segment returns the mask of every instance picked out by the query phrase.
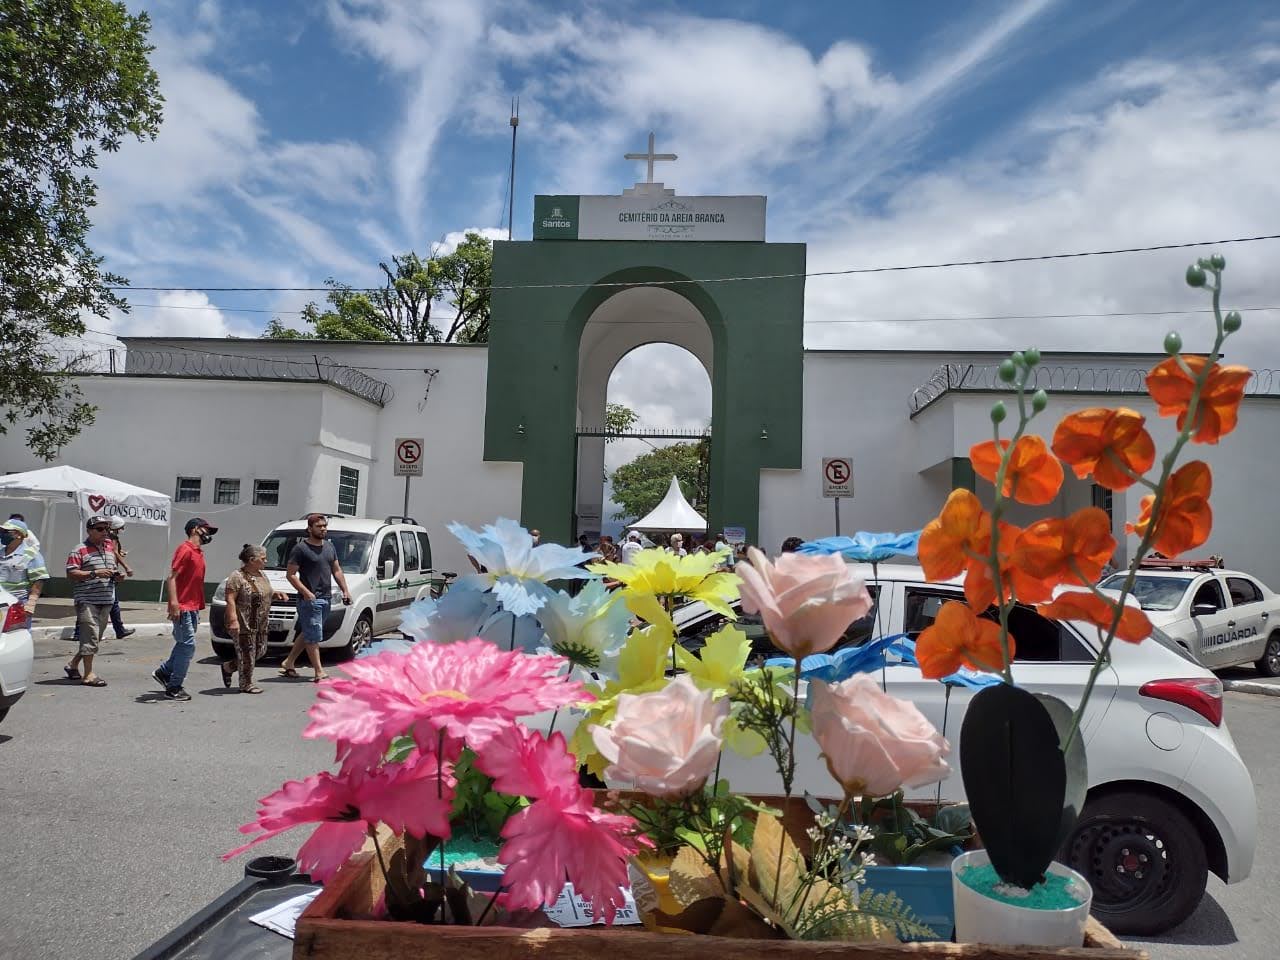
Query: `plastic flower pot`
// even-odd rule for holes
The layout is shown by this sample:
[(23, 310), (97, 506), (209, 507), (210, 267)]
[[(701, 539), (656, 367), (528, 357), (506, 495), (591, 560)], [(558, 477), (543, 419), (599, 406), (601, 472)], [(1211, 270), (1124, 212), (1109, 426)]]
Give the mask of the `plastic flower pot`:
[(994, 898), (972, 888), (962, 881), (961, 874), (968, 867), (989, 865), (990, 860), (985, 850), (974, 850), (960, 855), (952, 863), (951, 868), (955, 915), (956, 942), (1004, 945), (1031, 945), (1053, 947), (1082, 947), (1092, 898), (1092, 888), (1080, 874), (1057, 862), (1050, 864), (1049, 872), (1070, 880), (1068, 889), (1081, 900), (1073, 907), (1061, 909), (1036, 909)]
[(249, 861), (245, 866), (244, 871), (247, 876), (263, 879), (275, 884), (282, 884), (288, 881), (296, 872), (296, 861), (291, 858), (276, 856), (262, 856)]
[(950, 941), (954, 925), (953, 882), (950, 866), (878, 865), (867, 867), (865, 888), (879, 893), (888, 892), (896, 894), (918, 919), (932, 929), (937, 940)]

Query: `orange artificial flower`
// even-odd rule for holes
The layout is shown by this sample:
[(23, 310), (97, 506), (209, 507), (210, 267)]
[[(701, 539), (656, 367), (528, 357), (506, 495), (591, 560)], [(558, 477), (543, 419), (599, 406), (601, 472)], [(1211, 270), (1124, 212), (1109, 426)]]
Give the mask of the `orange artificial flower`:
[(1032, 523), (1020, 535), (1013, 549), (1012, 562), (1015, 567), (1031, 577), (1052, 583), (1075, 583), (1088, 585), (1099, 580), (1103, 568), (1116, 550), (1116, 541), (1111, 532), (1111, 521), (1104, 510), (1096, 507), (1085, 507), (1066, 518), (1047, 518)]
[[(1070, 591), (1060, 594), (1053, 602), (1038, 606), (1037, 611), (1046, 618), (1057, 620), (1068, 620), (1091, 623), (1105, 631), (1109, 630), (1114, 619), (1116, 608), (1114, 604), (1091, 592)], [(1121, 615), (1115, 637), (1136, 644), (1151, 634), (1152, 626), (1144, 612), (1139, 607), (1126, 605)]]
[[(1209, 374), (1199, 400), (1197, 419), (1191, 438), (1194, 442), (1216, 444), (1220, 437), (1232, 431), (1236, 426), (1239, 408), (1250, 373), (1248, 367), (1237, 365), (1224, 366), (1215, 363)], [(1158, 405), (1158, 412), (1163, 416), (1177, 415), (1177, 426), (1180, 431), (1184, 427), (1194, 386), (1194, 380), (1204, 369), (1208, 358), (1201, 356), (1185, 356), (1181, 358), (1191, 372), (1191, 376), (1179, 366), (1177, 358), (1172, 357), (1153, 367), (1146, 380), (1149, 393)]]
[[(1191, 461), (1174, 472), (1169, 479), (1156, 523), (1151, 547), (1168, 557), (1175, 557), (1206, 542), (1212, 528), (1212, 512), (1208, 499), (1213, 484), (1209, 466), (1204, 461)], [(1152, 520), (1151, 513), (1155, 497), (1150, 494), (1142, 499), (1138, 522), (1126, 524), (1126, 532), (1145, 537)]]
[[(939, 679), (954, 673), (964, 665), (993, 672), (1001, 672), (1004, 663), (999, 624), (985, 618), (978, 618), (970, 607), (957, 601), (950, 601), (943, 604), (932, 624), (921, 633), (916, 642), (916, 657), (923, 676), (929, 679)], [(1008, 641), (1010, 659), (1014, 656), (1015, 646), (1014, 638), (1010, 634)]]
[[(1015, 597), (1019, 602), (1034, 603), (1046, 600), (1052, 595), (1053, 583), (1030, 575), (1014, 564), (1014, 549), (1024, 531), (1014, 525), (1002, 522), (999, 526), (1000, 533), (999, 558), (1003, 602)], [(990, 532), (974, 541), (974, 550), (981, 558), (970, 559), (964, 583), (964, 590), (967, 601), (974, 610), (985, 610), (997, 601), (996, 588), (990, 565)]]
[(1077, 478), (1085, 478), (1092, 472), (1094, 481), (1101, 486), (1117, 491), (1126, 489), (1136, 481), (1130, 472), (1141, 475), (1151, 468), (1155, 459), (1154, 442), (1144, 426), (1145, 418), (1135, 411), (1125, 408), (1091, 408), (1068, 415), (1060, 421), (1053, 437), (1052, 450), (1063, 462), (1070, 464)]
[[(1024, 435), (1015, 444), (1005, 475), (1002, 494), (1023, 503), (1033, 505), (1047, 504), (1055, 498), (1062, 484), (1064, 475), (1061, 463), (1049, 451), (1043, 439), (1037, 435)], [(999, 450), (993, 440), (974, 445), (970, 452), (970, 459), (976, 473), (994, 485), (1003, 452), (1010, 442), (1002, 439)]]
[(983, 509), (975, 494), (965, 489), (956, 489), (951, 492), (939, 516), (927, 524), (921, 533), (918, 549), (919, 559), (927, 581), (943, 581), (959, 575), (969, 563), (972, 545), (989, 531), (990, 519)]

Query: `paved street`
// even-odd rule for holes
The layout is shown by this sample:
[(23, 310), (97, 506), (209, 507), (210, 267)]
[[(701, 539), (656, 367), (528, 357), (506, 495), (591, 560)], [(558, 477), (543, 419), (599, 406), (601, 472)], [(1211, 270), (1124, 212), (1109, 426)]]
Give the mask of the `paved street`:
[[(168, 642), (158, 637), (108, 643), (98, 669), (111, 686), (86, 690), (63, 681), (61, 668), (72, 647), (66, 641), (39, 641), (34, 687), (0, 727), (0, 803), (5, 813), (0, 848), (0, 957), (22, 960), (75, 957), (81, 960), (127, 959), (238, 880), (242, 863), (220, 863), (217, 855), (239, 843), (236, 827), (251, 817), (256, 799), (286, 779), (322, 769), (331, 758), (329, 746), (299, 738), (314, 688), (310, 683), (280, 680), (270, 662), (260, 677), (267, 693), (254, 697), (224, 691), (210, 656), (193, 664), (189, 704), (161, 701), (148, 673), (167, 653)], [(1227, 719), (1257, 784), (1263, 831), (1251, 880), (1229, 888), (1211, 876), (1209, 893), (1196, 914), (1162, 942), (1148, 945), (1155, 960), (1188, 960), (1231, 955), (1234, 960), (1273, 958), (1279, 906), (1271, 893), (1279, 880), (1280, 832), (1265, 811), (1280, 803), (1280, 766), (1274, 761), (1274, 730), (1280, 699), (1229, 693)], [(292, 853), (302, 834), (265, 845), (265, 852)], [(208, 654), (207, 637), (201, 636), (200, 653)]]

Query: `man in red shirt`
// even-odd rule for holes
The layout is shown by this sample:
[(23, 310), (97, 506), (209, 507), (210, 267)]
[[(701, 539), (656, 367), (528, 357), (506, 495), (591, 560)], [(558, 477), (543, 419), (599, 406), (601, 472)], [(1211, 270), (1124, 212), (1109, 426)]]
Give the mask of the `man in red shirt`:
[(202, 546), (211, 542), (218, 528), (198, 516), (185, 524), (187, 538), (175, 551), (166, 585), (168, 604), (168, 618), (174, 622), (174, 645), (169, 658), (153, 671), (153, 676), (164, 689), (164, 695), (168, 700), (188, 701), (192, 698), (182, 687), (195, 651), (195, 639), (199, 624), (199, 613), (205, 606), (204, 596), (205, 562)]

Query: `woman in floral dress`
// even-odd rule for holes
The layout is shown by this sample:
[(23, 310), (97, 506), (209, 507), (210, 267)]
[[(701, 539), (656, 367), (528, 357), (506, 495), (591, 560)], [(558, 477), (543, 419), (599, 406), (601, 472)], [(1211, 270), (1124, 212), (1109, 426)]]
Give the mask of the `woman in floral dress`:
[(269, 581), (263, 572), (267, 558), (263, 546), (245, 544), (238, 557), (243, 566), (231, 574), (226, 581), (226, 628), (235, 645), (237, 660), (224, 662), (221, 666), (224, 686), (230, 688), (233, 675), (239, 670), (239, 688), (241, 693), (258, 694), (263, 692), (262, 688), (253, 683), (253, 669), (256, 662), (266, 652), (268, 621), (273, 592)]

